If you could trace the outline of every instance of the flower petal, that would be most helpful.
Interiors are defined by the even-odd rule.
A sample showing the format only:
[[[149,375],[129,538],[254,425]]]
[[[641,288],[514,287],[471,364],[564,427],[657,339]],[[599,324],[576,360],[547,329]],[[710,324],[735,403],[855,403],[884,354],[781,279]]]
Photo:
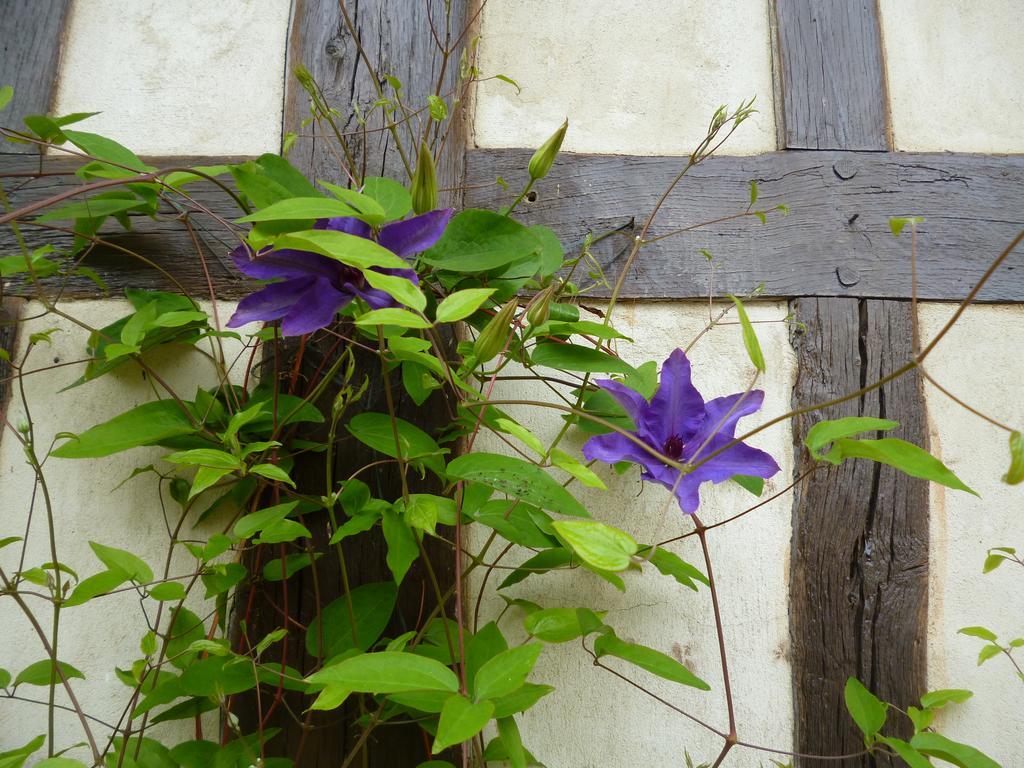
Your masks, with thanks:
[[[383,227],[378,235],[378,244],[386,248],[399,256],[405,257],[428,249],[440,238],[453,213],[453,209],[437,209],[403,221],[394,222]]]
[[[646,431],[660,446],[670,437],[677,436],[688,442],[699,427],[704,416],[704,400],[692,383],[690,362],[681,349],[674,350],[662,366],[659,388],[641,417],[642,424],[637,426]]]
[[[251,248],[243,244],[231,251],[231,257],[237,267],[243,274],[260,280],[317,276],[330,279],[338,274],[338,262],[311,252],[286,249],[274,251],[263,249],[254,258]]]
[[[302,277],[266,286],[241,300],[227,325],[229,327],[239,327],[251,322],[266,322],[278,319],[289,313],[294,305],[300,300],[313,284],[315,279],[308,277]]]
[[[302,335],[328,326],[333,322],[336,312],[350,302],[352,298],[351,294],[338,291],[328,280],[317,279],[302,295],[282,321],[281,332],[284,336]]]
[[[641,447],[617,431],[592,437],[582,446],[582,453],[589,461],[596,460],[611,464],[623,461],[631,461],[642,465],[646,467],[648,463],[661,464]]]
[[[767,479],[779,472],[779,466],[772,456],[761,450],[741,442],[730,447],[694,469],[689,475],[702,481],[709,480],[716,483],[722,482],[737,474],[743,474]],[[702,457],[706,457],[728,445],[734,438],[720,434],[712,438],[699,454],[683,457],[687,463],[699,463]],[[696,452],[700,445],[695,443],[692,450]]]
[[[641,415],[648,406],[647,400],[639,393],[618,381],[608,379],[598,380],[594,383],[609,393],[625,411],[633,421],[635,425],[639,426]]]
[[[723,435],[733,439],[738,420],[759,410],[764,401],[764,392],[760,390],[753,390],[748,393],[740,393],[711,400],[705,405],[705,417],[699,429],[690,442],[697,447],[712,436]]]
[[[351,217],[333,217],[319,220],[314,224],[314,229],[321,229],[332,230],[367,238],[371,237],[372,231],[369,225],[358,219]]]

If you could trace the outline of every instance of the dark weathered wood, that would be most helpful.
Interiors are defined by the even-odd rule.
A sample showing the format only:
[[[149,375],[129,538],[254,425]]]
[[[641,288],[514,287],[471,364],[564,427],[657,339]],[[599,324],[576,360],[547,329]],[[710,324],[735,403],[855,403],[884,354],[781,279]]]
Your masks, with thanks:
[[[0,118],[0,125],[21,130],[23,116],[33,114],[49,114],[57,81],[57,72],[65,18],[70,0],[4,0],[0,5],[0,85],[11,85],[15,89],[12,101]],[[0,146],[0,154],[36,153],[37,149],[31,145],[19,145],[3,142]]]
[[[781,92],[784,112],[784,147],[790,149],[836,149],[885,151],[889,146],[883,56],[876,0],[775,0]]]
[[[361,174],[405,178],[405,169],[390,135],[381,129],[380,110],[371,113],[364,134],[352,105],[368,115],[377,93],[336,0],[306,0],[295,3],[288,55],[290,75],[300,63],[308,69],[322,88],[328,103],[341,113],[339,125]],[[345,4],[373,69],[401,79],[403,101],[415,110],[425,105],[440,76],[440,58],[430,27],[431,18],[442,40],[446,37],[445,3],[408,2],[404,0],[363,0]],[[305,734],[280,706],[267,724],[284,730],[268,747],[268,754],[297,758],[298,768],[335,768],[356,743],[361,731],[355,723],[360,714],[355,697],[339,710],[313,713],[312,730]],[[299,124],[309,116],[309,97],[290,76],[286,90],[285,127],[300,134],[288,158],[309,177],[345,184],[337,139]],[[418,725],[387,724],[368,739],[370,767],[414,766],[430,758]],[[390,580],[384,538],[377,532],[347,539],[342,545],[352,586]],[[396,620],[388,631],[390,637],[416,627],[436,603],[425,569],[418,563],[407,575],[400,590]],[[300,354],[299,383],[313,376],[326,357],[341,353],[334,336],[312,337],[301,351],[294,343],[285,346],[277,363],[269,356],[264,365],[278,365],[284,385]],[[446,196],[449,204],[459,204],[465,131],[463,109],[451,109],[452,128],[438,166],[439,185],[456,190]],[[366,377],[370,385],[363,398],[346,413],[345,421],[358,410],[387,413],[386,384],[377,356],[356,348],[355,387]],[[406,398],[397,371],[389,373],[398,414],[430,433],[451,422],[451,416],[440,394],[420,408]],[[285,598],[279,583],[256,585],[255,609],[249,623],[257,637],[281,625],[281,615],[273,608]],[[318,611],[309,568],[290,579],[286,589],[292,618],[306,626]],[[325,493],[324,455],[306,454],[297,459],[294,476],[301,491],[317,495]],[[334,478],[345,479],[378,456],[352,440],[342,441],[334,466]],[[390,500],[402,497],[401,481],[394,464],[359,474],[378,497]],[[337,561],[332,553],[315,564],[320,603],[325,604],[343,593]],[[429,537],[424,543],[443,589],[454,583],[453,548]],[[289,664],[308,672],[314,663],[297,637],[286,640]],[[469,20],[467,0],[451,2],[450,28],[454,42]],[[399,127],[404,144],[414,152],[424,128],[421,114]],[[325,548],[328,535],[326,519],[307,520],[318,547]],[[410,489],[423,493],[440,490],[432,479],[421,480],[410,472]],[[449,62],[441,91],[452,90],[458,70],[458,52]],[[251,695],[240,715],[247,728],[253,726],[257,703]],[[338,386],[328,387],[319,406],[328,414]],[[325,439],[324,428],[300,433],[306,439]],[[302,710],[302,699],[288,697],[294,711]],[[342,326],[341,333],[352,333],[351,326]]]
[[[864,745],[843,705],[843,686],[848,676],[858,677],[879,696],[904,708],[919,697],[925,684],[928,550],[928,483],[901,475],[891,468],[862,460],[816,472],[797,491],[794,504],[794,534],[791,573],[791,620],[796,699],[797,751],[832,756],[857,751]],[[794,407],[806,406],[857,390],[901,366],[912,355],[910,302],[810,298],[794,301],[794,310],[808,329],[794,338],[798,359]],[[870,416],[900,420],[901,428],[889,434],[922,445],[928,440],[918,377],[913,373],[859,398],[795,420],[798,474],[813,464],[799,440],[818,420],[851,416]],[[877,765],[868,757],[835,763],[846,768]]]
[[[789,206],[789,215],[771,214],[765,226],[752,217],[725,222],[661,240],[646,247],[623,290],[626,297],[649,299],[688,298],[707,294],[709,269],[702,248],[714,254],[715,292],[745,293],[763,281],[765,296],[844,296],[906,298],[911,294],[909,240],[893,238],[888,226],[891,216],[924,215],[919,231],[918,276],[922,299],[961,299],[1007,243],[1024,225],[1024,157],[969,155],[787,151],[750,157],[715,157],[693,169],[662,210],[649,236],[653,237],[745,210],[749,199],[749,181],[758,181],[758,208],[769,209],[781,203]],[[578,250],[586,233],[623,229],[592,249],[609,273],[617,271],[645,216],[684,162],[683,158],[580,155],[565,154],[537,187],[537,199],[519,209],[528,223],[551,225],[567,249]],[[530,150],[471,150],[467,157],[467,206],[494,207],[510,202],[512,195],[493,182],[500,175],[516,190],[525,178]],[[993,278],[980,295],[982,301],[1024,301],[1024,268],[1018,258]]]
[[[180,211],[167,204],[155,219],[133,214],[131,231],[127,231],[111,219],[97,235],[112,245],[97,244],[81,263],[94,270],[116,291],[128,287],[175,290],[175,284],[159,271],[119,249],[125,249],[142,256],[170,272],[193,296],[209,295],[206,275],[189,232],[179,219]],[[184,188],[193,201],[176,199],[176,204],[197,210],[189,216],[203,250],[210,278],[217,296],[223,298],[237,297],[251,290],[251,282],[243,280],[227,256],[237,241],[215,217],[199,210],[205,209],[229,221],[242,215],[234,201],[217,186],[206,182],[198,182]],[[19,156],[0,156],[0,178],[13,210],[84,185],[72,172],[83,162],[57,159],[47,160],[42,166],[45,176],[33,178],[23,175],[40,170],[38,158]],[[21,224],[22,235],[31,249],[50,243],[59,249],[69,246],[73,236],[47,227],[73,228],[73,221],[48,222],[47,226],[31,224],[33,217]],[[57,291],[62,287],[64,297],[94,297],[100,293],[97,285],[84,275],[72,275],[64,279],[51,278],[46,281],[47,290]],[[197,157],[148,158],[147,162],[159,168],[166,168],[238,162],[245,158]],[[0,226],[0,254],[18,253],[19,245],[11,226]],[[11,279],[4,288],[9,295],[30,295],[35,289],[20,279]],[[63,204],[84,198],[78,195]]]
[[[25,300],[9,297],[1,297],[0,302],[0,348],[9,360],[14,360],[18,334],[18,322]],[[2,440],[6,429],[4,418],[12,390],[13,372],[11,365],[4,359],[4,355],[0,355],[0,440]]]

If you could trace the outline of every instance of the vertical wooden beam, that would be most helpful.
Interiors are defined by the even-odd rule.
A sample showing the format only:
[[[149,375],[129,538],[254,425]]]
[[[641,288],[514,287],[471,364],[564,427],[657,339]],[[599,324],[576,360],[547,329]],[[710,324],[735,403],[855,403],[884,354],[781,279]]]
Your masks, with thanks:
[[[797,752],[830,756],[860,751],[863,743],[845,709],[842,692],[847,677],[855,676],[884,699],[904,708],[918,700],[926,685],[928,566],[928,483],[901,475],[890,468],[865,462],[851,462],[814,473],[795,496],[791,578],[791,626]],[[884,67],[876,0],[776,0],[776,10],[787,148],[889,150]],[[808,330],[794,339],[799,364],[793,407],[801,407],[855,391],[904,364],[913,354],[911,306],[908,302],[849,298],[807,298],[792,303]],[[853,415],[895,419],[901,423],[897,436],[923,446],[927,441],[921,383],[915,372],[864,396],[796,420],[798,474],[813,463],[799,441],[815,421]],[[863,757],[840,761],[843,768],[878,766],[881,758]]]
[[[775,0],[784,119],[784,149],[836,149],[885,151],[888,147],[888,115],[883,58],[876,0]]]
[[[322,90],[328,104],[339,111],[338,124],[357,166],[355,174],[407,179],[406,167],[390,132],[382,129],[381,110],[372,107],[378,96],[367,61],[382,78],[388,74],[402,82],[401,98],[411,112],[421,110],[440,83],[440,93],[451,94],[457,83],[460,53],[456,51],[441,70],[441,56],[434,35],[455,42],[471,19],[468,0],[426,2],[403,0],[363,0],[344,3],[355,33],[354,37],[338,0],[296,0],[289,38],[284,130],[299,133],[288,158],[309,177],[347,185],[340,145],[331,132],[301,124],[309,115],[309,98],[294,76],[299,65],[306,67]],[[359,739],[358,710],[353,700],[339,710],[314,713],[309,732],[298,726],[281,706],[265,725],[284,729],[268,746],[268,755],[297,757],[297,768],[336,768]],[[368,740],[370,767],[413,766],[430,759],[419,725],[388,724]],[[297,364],[300,387],[343,350],[332,335],[312,335],[302,347],[290,339],[280,359],[263,361],[271,373],[276,365],[284,387]],[[448,133],[438,167],[438,186],[451,190],[442,196],[442,204],[459,205],[466,134],[465,109],[449,95],[450,116],[441,129]],[[391,580],[383,537],[372,533],[345,540],[343,549],[352,586]],[[436,604],[428,575],[418,562],[402,581],[395,621],[387,632],[391,637],[412,628]],[[452,418],[440,394],[420,407],[407,399],[397,369],[389,374],[399,416],[432,433]],[[354,387],[366,377],[370,384],[361,401],[344,415],[346,421],[358,410],[387,413],[386,384],[377,356],[354,348],[357,362]],[[308,568],[289,579],[288,596],[291,617],[306,627],[317,613],[312,574]],[[257,637],[282,625],[282,618],[271,605],[282,605],[281,582],[257,585],[271,600],[255,599],[256,612],[250,618],[251,635]],[[323,453],[298,456],[293,475],[301,491],[317,496],[326,493]],[[344,480],[373,459],[373,453],[351,439],[340,441],[333,469],[335,479]],[[377,496],[391,501],[402,496],[402,485],[394,464],[359,474]],[[343,594],[337,560],[329,555],[315,565],[321,605]],[[431,538],[423,541],[443,590],[454,582],[452,548]],[[412,161],[424,128],[424,111],[401,123],[397,129]],[[306,656],[303,642],[297,637],[288,639],[288,664],[306,672],[314,660]],[[304,521],[314,533],[317,548],[326,548],[328,533],[324,518]],[[439,492],[431,478],[421,480],[412,472],[408,479],[413,492]],[[317,404],[326,415],[342,381],[330,385]],[[242,718],[248,730],[254,730],[255,699],[251,696]],[[310,440],[326,440],[325,426],[297,435]],[[288,701],[293,711],[303,711],[299,698]],[[350,335],[356,331],[342,324],[337,330]],[[381,86],[393,97],[392,87],[385,81]],[[356,36],[361,41],[365,56],[358,51]],[[357,115],[369,116],[365,125]]]
[[[23,116],[34,114],[49,114],[56,91],[61,44],[69,0],[4,0],[0,13],[0,85],[11,85],[14,89],[14,98],[2,116],[2,125],[20,129]],[[34,145],[18,145],[5,142],[0,145],[0,154],[37,153]]]

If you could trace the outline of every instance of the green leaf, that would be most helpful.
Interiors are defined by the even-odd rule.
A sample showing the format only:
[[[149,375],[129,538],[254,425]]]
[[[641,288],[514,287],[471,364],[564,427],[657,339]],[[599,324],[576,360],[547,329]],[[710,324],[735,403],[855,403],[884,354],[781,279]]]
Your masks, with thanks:
[[[973,691],[962,689],[942,689],[925,693],[921,698],[921,705],[925,708],[935,709],[943,707],[949,703],[962,703],[973,697]]]
[[[234,535],[241,539],[248,539],[265,528],[286,518],[298,506],[298,500],[278,505],[272,506],[244,516],[237,521],[233,529]]]
[[[695,582],[709,584],[707,577],[697,568],[683,560],[676,554],[659,546],[651,556],[649,548],[645,548],[638,553],[642,557],[647,559],[662,574],[673,578],[679,583],[695,591],[698,589]]]
[[[559,483],[543,469],[517,458],[480,452],[460,456],[448,464],[447,473],[450,478],[478,482],[547,510],[578,517],[589,517],[586,509]]]
[[[294,520],[284,519],[265,527],[255,544],[274,544],[289,543],[301,538],[312,538],[312,533],[302,524]]]
[[[873,742],[876,736],[884,725],[886,720],[888,705],[877,699],[857,678],[849,677],[844,688],[844,700],[849,713],[869,743]]]
[[[354,648],[365,652],[373,646],[388,625],[397,599],[398,590],[396,584],[390,581],[366,584],[353,588],[348,595],[337,598],[322,609],[321,614],[310,622],[305,639],[306,651],[312,656],[320,658],[331,658]],[[321,625],[324,645],[322,654],[319,648]],[[355,621],[355,630],[353,631],[352,617]]]
[[[102,424],[95,426],[72,438],[51,452],[51,456],[70,459],[103,457],[135,447],[155,444],[168,439],[193,434],[198,430],[174,400],[161,400],[143,404],[117,416]]]
[[[411,210],[412,206],[411,196],[405,187],[392,179],[381,177],[365,177],[363,181],[363,193],[377,201],[384,211],[386,221],[400,220]]]
[[[631,558],[640,547],[629,533],[596,521],[586,520],[556,521],[553,525],[558,534],[580,558],[584,562],[598,570],[615,572],[627,569],[632,562]]]
[[[147,204],[138,198],[121,196],[97,195],[90,198],[65,205],[48,211],[35,220],[40,223],[54,221],[89,219],[96,219],[133,210],[145,208]]]
[[[933,764],[919,752],[906,742],[896,738],[886,737],[879,737],[880,741],[890,747],[903,761],[907,763],[908,768],[934,768]]]
[[[937,733],[923,732],[914,735],[910,743],[913,748],[926,755],[944,760],[962,768],[1001,768],[998,763],[980,751],[970,746],[953,741]]]
[[[1002,481],[1010,485],[1017,485],[1024,481],[1024,438],[1019,431],[1013,431],[1010,436],[1009,441],[1010,455],[1011,457],[1010,466]]]
[[[543,573],[568,566],[572,561],[572,552],[564,548],[559,547],[542,551],[525,561],[518,567],[499,585],[498,589],[503,589],[520,582],[529,576],[536,573]]]
[[[465,319],[477,311],[496,290],[491,288],[470,288],[453,293],[447,297],[438,305],[435,316],[437,322],[449,323]]]
[[[490,719],[494,710],[494,704],[489,701],[472,702],[459,695],[453,695],[447,699],[441,711],[436,735],[431,752],[436,754],[453,745],[467,741],[480,732]]]
[[[905,226],[910,225],[913,229],[916,225],[924,222],[924,217],[894,217],[889,220],[891,232],[897,238],[901,233]]]
[[[66,607],[72,607],[83,604],[96,597],[110,592],[120,586],[129,579],[129,575],[120,569],[115,569],[101,572],[86,578],[77,584],[74,590],[63,604]]]
[[[343,686],[354,692],[379,693],[394,693],[408,691],[447,691],[453,693],[458,692],[458,680],[453,671],[434,659],[409,653],[384,651],[376,653],[359,655],[329,666],[307,678],[308,683]]]
[[[146,563],[140,558],[133,554],[124,550],[114,548],[90,541],[89,544],[97,558],[111,570],[120,570],[129,578],[140,583],[147,583],[153,580],[153,573]]]
[[[825,459],[836,465],[849,458],[864,458],[891,466],[911,476],[929,480],[954,489],[962,490],[977,496],[976,492],[965,484],[939,460],[920,447],[896,438],[885,438],[874,440],[855,440],[843,438],[835,441]]]
[[[177,601],[184,600],[186,596],[185,586],[178,582],[165,582],[154,586],[149,589],[149,593],[152,598],[159,601]]]
[[[369,239],[334,230],[308,230],[304,231],[289,233],[278,238],[274,246],[279,249],[294,249],[311,251],[361,270],[377,267],[409,269],[409,264],[390,251]]]
[[[524,683],[520,688],[505,696],[493,699],[495,707],[494,718],[505,718],[531,708],[542,698],[555,690],[553,686]]]
[[[764,357],[755,331],[750,321],[745,308],[741,300],[733,295],[728,296],[734,302],[741,325],[744,345],[752,363],[758,371],[764,373],[766,369]],[[756,185],[752,185],[752,197],[756,200]]]
[[[12,85],[5,85],[0,88],[0,110],[4,110],[13,98],[14,91]]]
[[[7,669],[0,668],[0,688],[7,688],[13,678],[11,674]]]
[[[227,475],[231,474],[232,470],[207,467],[200,467],[194,477],[192,485],[189,492],[188,498],[191,499],[214,485]]]
[[[495,270],[526,258],[539,251],[540,245],[536,237],[525,227],[515,220],[491,211],[476,209],[467,209],[455,215],[436,244],[419,257],[422,261],[444,271],[478,273]]]
[[[391,325],[403,328],[427,328],[431,327],[430,321],[419,315],[404,309],[391,307],[368,311],[356,318],[355,325],[362,326]]]
[[[296,197],[281,200],[237,220],[240,223],[247,223],[271,221],[308,220],[336,217],[352,217],[359,213],[343,201],[321,197]]]
[[[14,686],[22,685],[47,686],[51,685],[51,678],[54,668],[51,659],[45,659],[27,666],[15,677]],[[85,679],[85,675],[70,664],[58,661],[58,667],[66,679]],[[55,677],[59,684],[61,678],[59,673]]]
[[[400,445],[402,458],[414,464],[422,464],[439,476],[444,475],[444,464],[442,456],[447,453],[447,449],[441,449],[435,441],[424,431],[403,419],[395,418],[393,426],[391,417],[381,413],[367,412],[358,414],[352,418],[346,426],[349,432],[361,442],[387,456],[398,458]],[[396,446],[395,430],[397,433],[398,445]]]
[[[531,636],[549,643],[561,643],[601,630],[604,626],[600,615],[586,608],[551,608],[533,612],[524,619],[524,627]]]
[[[304,568],[312,564],[313,560],[308,553],[293,553],[286,556],[283,560],[283,566],[281,558],[275,558],[264,565],[262,574],[265,581],[280,581],[290,577]],[[315,557],[323,556],[319,553]]]
[[[606,485],[590,468],[580,462],[575,457],[555,448],[550,455],[551,462],[560,469],[568,473],[585,486],[607,490]]]
[[[979,666],[1002,653],[1002,649],[997,645],[989,645],[983,646],[978,656],[977,665]]]
[[[131,171],[140,172],[150,172],[157,169],[142,162],[135,153],[113,140],[97,134],[66,129],[62,132],[68,140],[84,152],[98,160],[126,167]]]
[[[610,631],[600,636],[594,642],[594,652],[599,658],[610,655],[626,661],[662,678],[702,690],[711,690],[710,686],[673,658],[652,648],[623,641]]]
[[[510,766],[510,768],[526,768],[528,761],[527,754],[523,746],[520,732],[513,717],[502,717],[497,723],[500,739],[505,748]]]
[[[392,507],[383,511],[382,516],[382,529],[388,549],[386,562],[394,577],[396,584],[401,584],[409,568],[419,555],[419,549],[415,535],[410,527]]]
[[[232,470],[241,468],[241,461],[234,456],[224,451],[213,449],[194,449],[175,453],[164,458],[167,462],[178,464],[195,465]]]
[[[742,474],[732,475],[731,480],[758,498],[762,494],[765,481],[761,478]]]
[[[262,463],[251,466],[248,471],[251,474],[255,474],[271,480],[284,483],[294,488],[295,483],[284,469],[277,465],[266,463]]]
[[[432,94],[427,97],[429,112],[432,118],[437,121],[442,121],[448,117],[448,107],[444,100]]]
[[[840,419],[821,421],[811,427],[804,439],[804,443],[810,451],[812,457],[818,460],[825,459],[820,452],[822,448],[840,438],[850,437],[865,432],[888,431],[899,427],[899,422],[869,417],[849,417]]]
[[[524,684],[528,675],[532,670],[543,647],[540,643],[529,643],[500,652],[483,664],[476,673],[473,690],[475,701],[496,698],[510,694]]]
[[[532,352],[531,358],[534,365],[546,366],[560,370],[580,372],[622,373],[627,374],[634,372],[634,368],[624,361],[594,348],[565,343],[539,343]]]
[[[276,154],[266,153],[256,160],[229,167],[239,189],[257,207],[264,208],[280,200],[296,197],[309,197],[324,196],[309,181],[305,175],[292,166],[286,159]]]
[[[339,186],[323,180],[318,180],[318,183],[356,211],[356,216],[374,226],[378,226],[386,221],[386,217],[384,209],[376,200],[369,196],[351,189]]]
[[[364,270],[363,277],[371,287],[383,291],[400,303],[421,313],[426,308],[426,298],[422,291],[407,278],[396,275],[385,274],[374,270]]]
[[[30,755],[39,749],[45,743],[46,735],[39,735],[21,747],[0,753],[0,768],[22,768]]]
[[[60,757],[50,757],[36,764],[35,768],[88,768],[85,763],[75,759]]]

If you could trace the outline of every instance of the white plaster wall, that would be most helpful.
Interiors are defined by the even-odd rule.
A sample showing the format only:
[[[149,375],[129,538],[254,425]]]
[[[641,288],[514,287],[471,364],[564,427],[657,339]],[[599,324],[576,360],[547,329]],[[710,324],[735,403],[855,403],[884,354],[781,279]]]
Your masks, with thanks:
[[[83,111],[102,111],[81,125],[81,130],[99,133],[124,143],[140,155],[252,155],[280,150],[286,41],[291,0],[73,0],[62,53],[61,72],[54,110],[59,114]]]
[[[988,548],[1009,545],[1024,553],[1024,527],[1021,514],[1024,491],[1000,482],[1009,465],[1008,434],[969,413],[926,382],[925,390],[932,450],[982,498],[931,485],[929,627],[929,688],[968,688],[976,693],[968,703],[947,709],[938,722],[944,733],[978,747],[1008,768],[1019,764],[1024,751],[1024,687],[1006,658],[995,658],[978,667],[976,661],[983,642],[957,633],[961,627],[981,625],[995,631],[1004,642],[1024,635],[1024,570],[1009,563],[986,575],[981,570]],[[1024,344],[1024,306],[971,306],[926,361],[927,370],[944,387],[971,406],[1018,430],[1024,427],[1024,404],[1020,392],[1020,357]],[[952,315],[956,305],[931,303],[919,306],[922,339],[932,338]]]
[[[523,92],[495,78],[479,85],[475,123],[476,143],[483,147],[539,146],[567,116],[571,125],[563,146],[567,151],[636,154],[688,154],[704,136],[712,113],[721,104],[734,105],[755,95],[760,113],[743,125],[721,151],[726,154],[747,154],[776,150],[768,2],[761,0],[641,0],[629,3],[595,2],[591,0],[488,0],[482,14],[479,65],[485,77],[502,74],[517,80]]]
[[[1019,41],[1022,7],[1018,0],[880,0],[880,7],[893,133],[896,149],[910,151],[946,151],[997,153],[1020,153],[1024,148],[1024,50]]]
[[[144,475],[117,487],[137,467],[152,463],[168,452],[161,448],[139,448],[102,459],[88,460],[49,459],[44,465],[55,516],[58,557],[85,578],[104,569],[87,545],[89,540],[128,550],[142,557],[159,577],[162,572],[170,541],[152,475]],[[85,712],[109,723],[118,723],[129,691],[114,675],[114,665],[126,668],[140,655],[138,644],[147,628],[136,594],[128,592],[62,611],[58,657],[81,670],[87,679],[71,681]],[[138,366],[130,362],[113,373],[66,392],[59,391],[80,376],[83,365],[71,365],[25,376],[25,390],[41,457],[60,431],[78,432],[156,397],[154,386]],[[0,438],[0,537],[24,535],[34,488],[34,474],[26,462],[20,444],[10,432]],[[21,361],[31,333],[57,328],[51,346],[39,345],[29,358],[25,371],[84,360],[88,332],[64,319],[48,314],[24,323],[15,360]],[[191,397],[197,387],[217,384],[214,363],[192,348],[152,354],[150,362],[161,377],[185,397]],[[16,675],[24,666],[47,657],[27,620],[8,597],[0,599],[0,620],[4,629],[0,665]],[[38,705],[4,700],[0,707],[0,751],[19,746],[46,729],[46,708]],[[62,303],[61,310],[93,327],[102,327],[132,310],[123,300],[91,300]],[[29,532],[25,569],[51,561],[44,506],[37,496]],[[84,740],[76,715],[57,711],[58,746],[67,747]],[[225,338],[222,349],[235,383],[240,383],[248,356],[237,359],[244,345]],[[172,739],[195,738],[193,720],[157,726]],[[0,550],[0,564],[9,575],[19,567],[20,544]],[[195,570],[191,557],[179,547],[170,575],[182,576]],[[25,405],[16,393],[8,406],[7,419],[15,426],[26,421]],[[51,612],[41,600],[29,600],[43,626],[49,629]],[[17,694],[45,701],[48,689],[25,686]],[[224,528],[225,519],[216,517],[199,530],[204,537]],[[165,497],[165,511],[172,525],[177,521],[177,504]],[[235,305],[226,303],[217,305],[222,322],[227,320]],[[210,611],[198,597],[190,605],[201,616]],[[39,304],[29,303],[23,317],[42,315]],[[203,343],[208,354],[221,354],[209,341]],[[57,702],[68,704],[60,688]],[[101,737],[110,733],[99,727]]]
[[[788,631],[788,571],[791,528],[791,497],[786,495],[739,520],[708,534],[722,606],[740,739],[785,750],[792,748],[792,710]],[[523,716],[524,744],[551,768],[680,768],[684,749],[698,762],[715,760],[722,740],[597,667],[574,641],[545,650],[531,679],[553,685],[558,689]],[[648,566],[642,574],[626,573],[627,591],[622,593],[587,572],[534,575],[504,592],[550,607],[588,606],[609,611],[606,619],[623,639],[647,644],[682,661],[713,687],[708,693],[667,682],[622,663],[608,662],[686,711],[722,729],[727,724],[714,622],[708,590],[694,593]],[[594,466],[610,490],[605,492],[574,487],[574,491],[596,518],[630,532],[641,543],[659,542],[694,529],[665,488],[640,483],[637,470],[618,477],[609,467]],[[619,350],[633,365],[652,359],[661,363],[675,347],[685,347],[707,323],[708,304],[680,302],[619,306],[615,326],[637,341]],[[763,302],[749,307],[757,328],[769,367],[767,377],[757,385],[767,392],[763,411],[740,422],[741,432],[789,409],[795,374],[795,357],[788,341],[786,303]],[[691,352],[695,383],[706,399],[743,390],[753,374],[737,325],[725,325],[710,331]],[[706,524],[728,517],[758,502],[751,494],[730,483],[703,486],[700,514]],[[766,485],[765,496],[786,486],[793,477],[792,439],[785,424],[770,428],[749,441],[774,455],[782,470]],[[554,438],[562,422],[548,413],[513,407],[508,409],[545,442]],[[482,603],[480,625],[498,616],[505,604],[492,588],[508,571],[494,573]],[[496,395],[550,400],[553,395],[542,385],[506,385]],[[704,570],[699,542],[693,537],[668,548]],[[523,638],[522,613],[513,608],[501,625],[512,641]],[[754,766],[764,755],[737,748],[726,760],[725,766]],[[478,441],[479,449],[506,453],[510,449],[492,436]],[[577,455],[585,436],[574,430],[561,447]]]

